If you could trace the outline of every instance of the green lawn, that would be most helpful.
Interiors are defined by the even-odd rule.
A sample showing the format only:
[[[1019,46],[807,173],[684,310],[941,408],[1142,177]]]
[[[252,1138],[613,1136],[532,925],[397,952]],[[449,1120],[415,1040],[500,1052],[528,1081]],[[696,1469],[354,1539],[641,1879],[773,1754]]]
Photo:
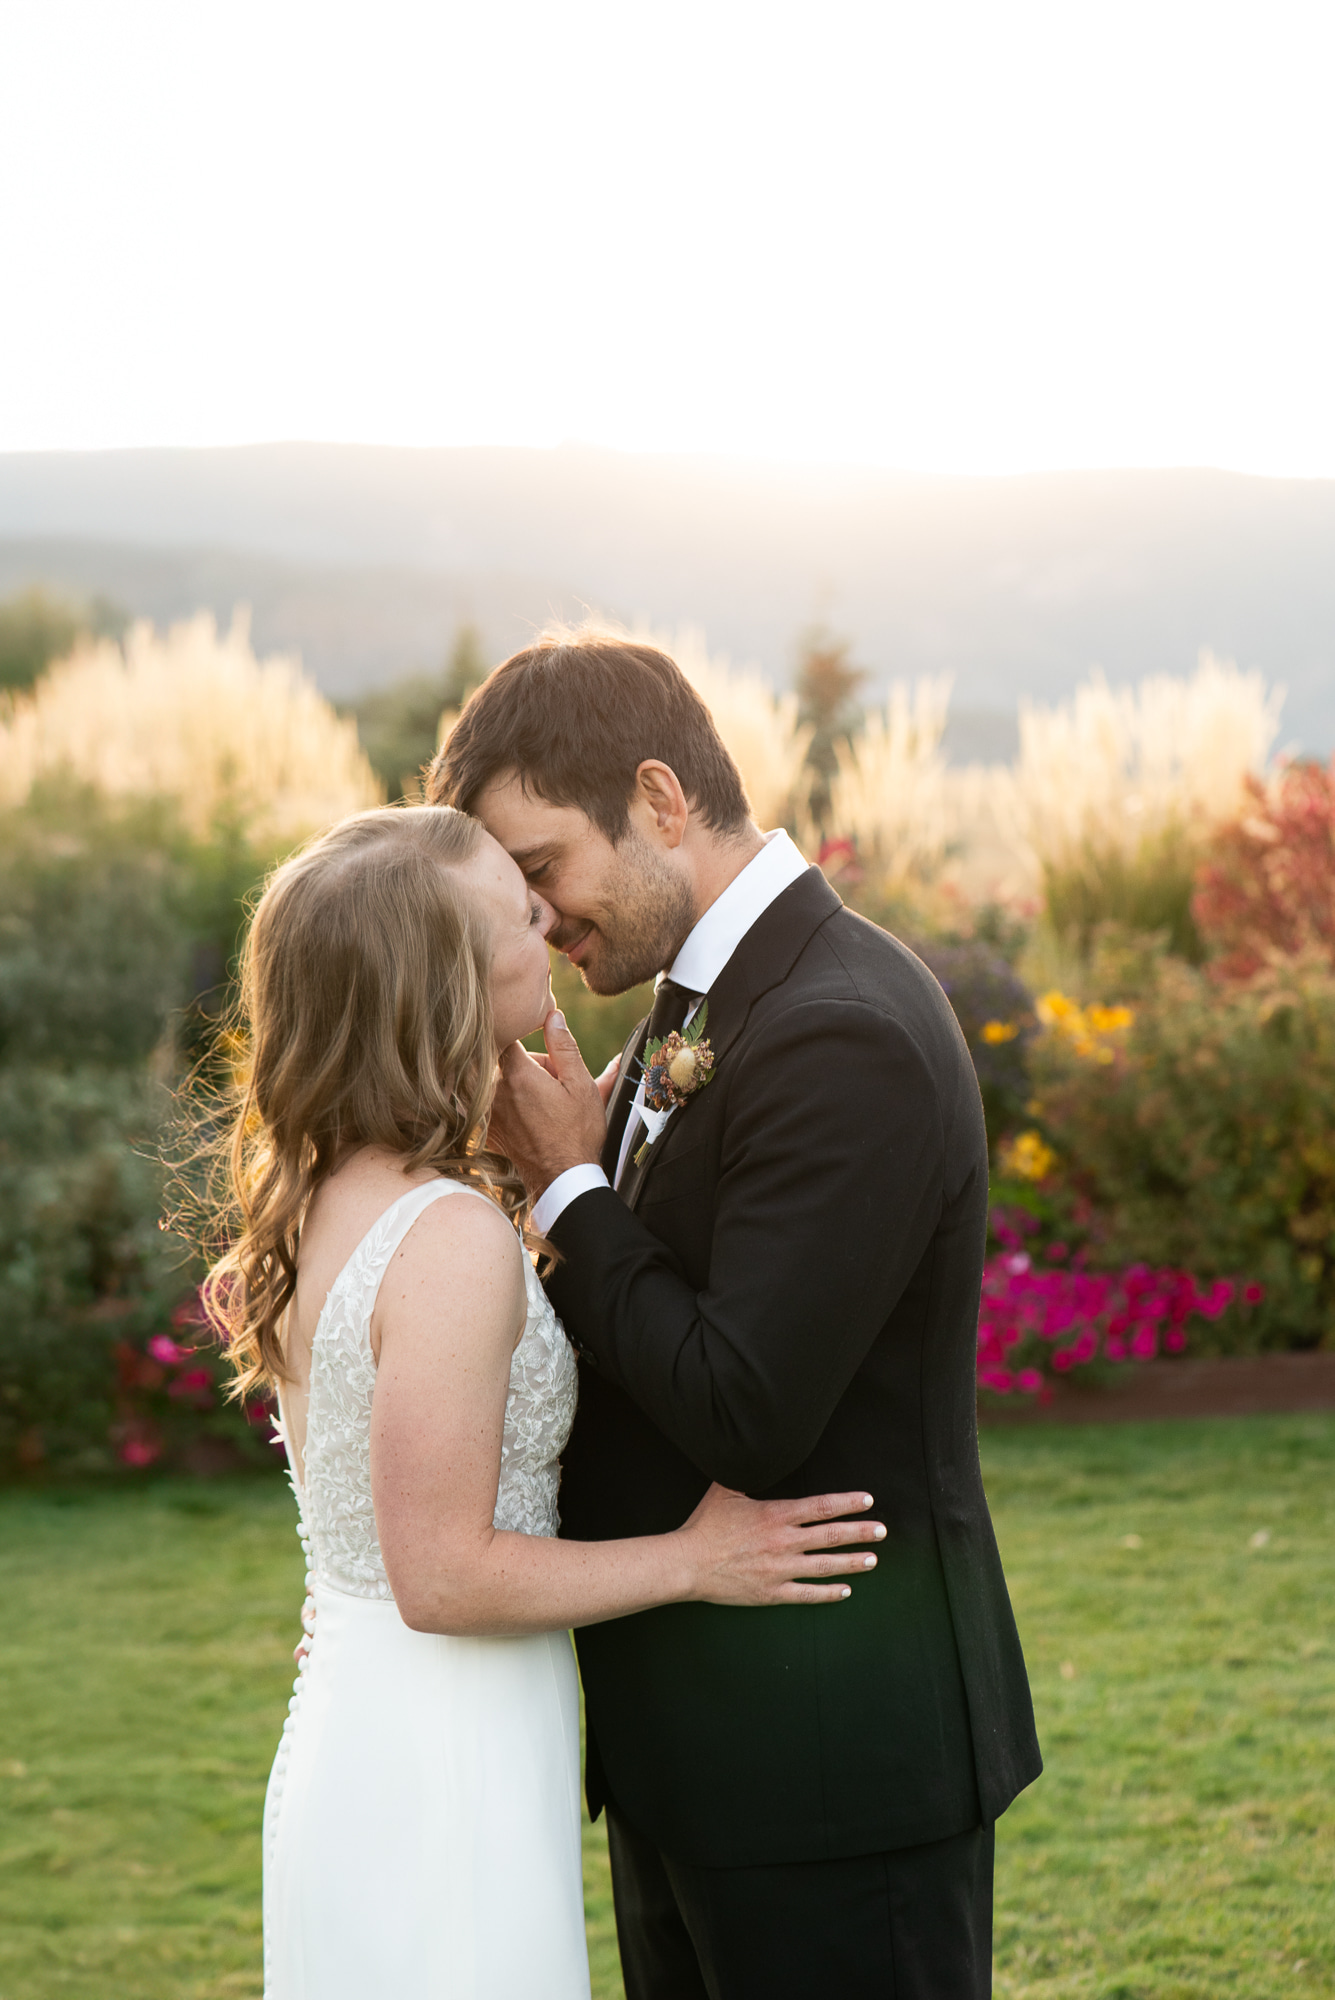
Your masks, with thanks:
[[[1330,1569],[1335,1521],[1335,1419],[1324,1416],[986,1435],[985,1468],[1032,1673],[1048,1770],[1000,1827],[996,1987],[1007,2000],[1269,2000],[1269,1995],[1335,1993],[1335,1642]],[[152,1484],[134,1491],[0,1494],[0,2000],[194,2000],[259,1995],[258,1822],[265,1778],[289,1690],[301,1566],[290,1496],[274,1483]],[[590,1829],[586,1873],[596,1995],[619,1995],[605,1851]]]

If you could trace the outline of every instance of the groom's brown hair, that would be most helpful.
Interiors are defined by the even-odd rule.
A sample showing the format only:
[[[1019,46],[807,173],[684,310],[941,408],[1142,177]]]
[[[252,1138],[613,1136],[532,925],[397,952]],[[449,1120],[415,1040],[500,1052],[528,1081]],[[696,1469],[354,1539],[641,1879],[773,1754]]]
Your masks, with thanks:
[[[546,633],[497,667],[472,697],[426,776],[427,801],[471,811],[489,784],[514,772],[524,788],[553,804],[580,808],[613,844],[626,835],[637,767],[648,758],[662,761],[675,772],[689,801],[709,828],[724,834],[739,830],[750,814],[741,778],[703,701],[669,655],[653,647],[604,632]]]

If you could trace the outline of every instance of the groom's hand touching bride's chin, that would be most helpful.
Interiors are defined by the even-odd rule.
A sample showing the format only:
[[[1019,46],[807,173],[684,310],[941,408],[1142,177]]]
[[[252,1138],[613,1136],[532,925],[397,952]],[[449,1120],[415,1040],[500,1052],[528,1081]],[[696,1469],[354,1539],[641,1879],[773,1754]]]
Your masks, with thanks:
[[[531,1198],[535,1199],[567,1168],[598,1162],[605,1136],[604,1079],[592,1079],[562,1013],[554,1009],[543,1023],[546,1056],[531,1057],[517,1041],[504,1050],[500,1059],[501,1076],[489,1121],[489,1142],[505,1153],[522,1175]]]

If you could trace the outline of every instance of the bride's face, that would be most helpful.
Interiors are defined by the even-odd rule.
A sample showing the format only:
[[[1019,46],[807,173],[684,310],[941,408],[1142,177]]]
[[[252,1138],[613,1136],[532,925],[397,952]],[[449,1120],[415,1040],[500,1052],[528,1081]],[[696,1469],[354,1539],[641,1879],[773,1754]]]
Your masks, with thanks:
[[[554,1004],[550,983],[550,962],[545,938],[556,922],[554,910],[528,886],[515,862],[491,836],[484,833],[479,851],[457,871],[460,879],[486,912],[491,926],[491,993],[498,1052],[538,1028]]]

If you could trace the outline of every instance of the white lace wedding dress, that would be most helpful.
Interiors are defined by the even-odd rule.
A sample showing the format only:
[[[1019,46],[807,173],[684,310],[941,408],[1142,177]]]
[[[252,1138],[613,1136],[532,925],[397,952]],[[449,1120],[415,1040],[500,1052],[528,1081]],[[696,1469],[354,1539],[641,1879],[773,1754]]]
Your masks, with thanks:
[[[389,1208],[358,1247],[329,1292],[314,1338],[303,1478],[289,1449],[316,1609],[313,1643],[298,1680],[269,1784],[264,1823],[265,2000],[589,2000],[583,1917],[578,1784],[578,1690],[572,1647],[566,1631],[518,1638],[445,1637],[415,1633],[399,1617],[381,1559],[369,1482],[369,1424],[375,1369],[368,1331],[379,1285],[399,1243],[432,1200],[470,1192],[445,1178],[413,1189]],[[557,1532],[558,1459],[574,1417],[575,1360],[527,1257],[523,1256],[529,1313],[511,1365],[495,1520],[498,1528],[542,1536]]]

